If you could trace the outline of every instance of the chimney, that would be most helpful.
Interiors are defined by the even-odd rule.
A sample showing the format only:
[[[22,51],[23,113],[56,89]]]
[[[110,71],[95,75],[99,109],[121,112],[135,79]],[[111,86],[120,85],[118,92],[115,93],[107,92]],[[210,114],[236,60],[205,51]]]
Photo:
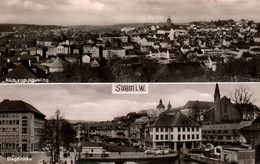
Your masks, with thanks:
[[[40,62],[39,57],[39,56],[36,57],[37,63],[39,63]]]
[[[31,67],[31,60],[28,60],[29,67]]]

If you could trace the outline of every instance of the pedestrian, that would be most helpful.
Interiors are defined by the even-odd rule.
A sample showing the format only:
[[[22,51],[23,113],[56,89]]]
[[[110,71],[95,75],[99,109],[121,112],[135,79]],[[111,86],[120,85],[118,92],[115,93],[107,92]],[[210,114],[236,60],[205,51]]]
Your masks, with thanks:
[[[73,164],[73,160],[71,158],[71,164]]]

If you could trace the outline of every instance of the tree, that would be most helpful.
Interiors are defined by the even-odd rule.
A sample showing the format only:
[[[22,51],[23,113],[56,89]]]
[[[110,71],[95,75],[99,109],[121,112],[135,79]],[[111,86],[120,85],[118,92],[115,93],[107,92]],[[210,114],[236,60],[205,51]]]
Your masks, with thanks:
[[[196,122],[200,123],[198,122],[202,121],[200,120],[201,114],[201,110],[198,105],[198,100],[196,103],[189,112],[189,117]]]
[[[47,147],[51,152],[51,161],[55,163],[57,162],[59,158],[60,146],[64,146],[65,148],[69,149],[69,144],[74,141],[76,135],[76,131],[73,129],[71,124],[66,120],[62,117],[59,110],[57,110],[54,116],[50,119],[45,121],[44,127],[40,132],[40,145],[43,149]]]
[[[253,109],[254,109],[253,106],[251,99],[253,94],[254,93],[250,91],[249,88],[247,88],[242,85],[235,89],[236,90],[232,93],[231,94],[231,99],[234,104],[238,110],[242,119],[249,119],[249,116],[251,119],[253,112],[254,114]]]

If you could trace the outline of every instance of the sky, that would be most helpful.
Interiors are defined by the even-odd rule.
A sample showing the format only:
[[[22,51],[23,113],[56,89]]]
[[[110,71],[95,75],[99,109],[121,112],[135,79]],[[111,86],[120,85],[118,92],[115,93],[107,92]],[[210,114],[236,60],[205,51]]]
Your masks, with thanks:
[[[253,20],[256,22],[260,22],[259,12],[260,4],[260,0],[1,0],[0,23],[16,23],[31,24],[66,25],[109,25],[121,23],[148,23],[165,22],[169,15],[174,23],[186,23],[192,21],[207,21],[221,19],[232,19],[236,20],[245,19]]]
[[[155,109],[161,98],[166,108],[170,100],[172,107],[179,107],[184,105],[188,100],[213,101],[213,97],[215,89],[215,83],[192,83],[194,84],[184,83],[180,84],[176,83],[167,84],[148,84],[149,90],[148,94],[122,95],[112,94],[112,84],[32,84],[12,85],[0,84],[0,102],[5,99],[14,100],[22,100],[30,104],[36,108],[49,118],[54,115],[55,111],[59,109],[65,119],[72,120],[97,121],[106,121],[111,120],[116,117],[125,115],[130,112],[136,112],[147,109]],[[253,94],[252,101],[258,106],[260,106],[260,84],[254,83],[238,83],[219,83],[219,86],[221,97],[225,96],[230,97],[231,93],[237,88],[241,86],[249,89]]]

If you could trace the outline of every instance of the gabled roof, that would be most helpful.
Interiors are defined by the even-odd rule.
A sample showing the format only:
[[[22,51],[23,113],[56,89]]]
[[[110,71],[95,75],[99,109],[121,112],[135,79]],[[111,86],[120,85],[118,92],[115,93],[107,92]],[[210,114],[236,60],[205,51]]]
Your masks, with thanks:
[[[59,58],[58,58],[56,59],[55,60],[55,61],[51,63],[45,63],[41,64],[51,68],[63,68],[65,64],[66,65],[68,64],[63,60]]]
[[[21,100],[10,100],[7,99],[3,100],[0,104],[0,113],[22,113],[31,112],[44,119],[45,117],[45,115],[41,113],[41,112],[31,105]]]
[[[199,109],[210,109],[214,104],[214,102],[204,101],[188,101],[185,105],[185,107],[190,109],[194,108],[195,104]]]
[[[33,78],[37,78],[37,76],[27,67],[23,64],[20,64],[6,75],[3,77],[6,78],[23,79]]]
[[[180,112],[176,113],[170,114],[161,113],[163,114],[160,115],[152,126],[157,127],[181,127],[185,126],[194,127],[199,127],[200,125],[196,123],[186,116]]]

